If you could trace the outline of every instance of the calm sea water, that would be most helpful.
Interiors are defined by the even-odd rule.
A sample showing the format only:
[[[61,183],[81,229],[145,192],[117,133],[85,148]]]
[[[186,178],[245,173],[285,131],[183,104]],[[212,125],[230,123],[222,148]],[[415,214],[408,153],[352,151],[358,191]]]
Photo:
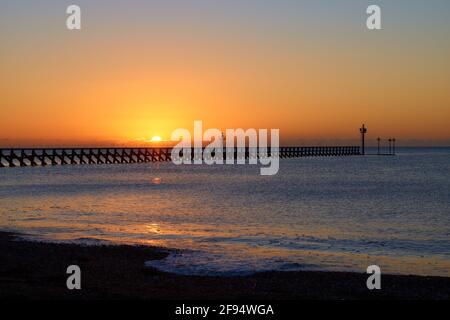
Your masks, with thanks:
[[[450,148],[400,148],[397,157],[374,156],[358,157],[324,157],[281,160],[279,173],[275,176],[259,176],[259,166],[176,166],[170,163],[152,164],[49,167],[43,168],[16,168],[0,169],[0,229],[24,232],[37,239],[56,241],[74,241],[93,244],[105,241],[116,243],[139,243],[183,249],[163,260],[147,264],[162,270],[187,274],[239,274],[267,270],[332,270],[365,272],[368,265],[378,264],[384,272],[395,273],[450,276]]]

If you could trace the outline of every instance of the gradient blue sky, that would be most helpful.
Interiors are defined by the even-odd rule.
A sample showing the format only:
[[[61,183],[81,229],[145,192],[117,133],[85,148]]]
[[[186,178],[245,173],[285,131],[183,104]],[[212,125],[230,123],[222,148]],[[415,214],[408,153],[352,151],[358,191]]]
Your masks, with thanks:
[[[395,136],[406,144],[450,144],[450,61],[450,1],[438,0],[354,1],[301,1],[297,0],[159,1],[8,1],[0,0],[0,129],[0,145],[106,143],[122,143],[158,135],[166,139],[175,128],[192,126],[193,119],[203,120],[208,127],[229,128],[241,127],[280,128],[282,141],[293,144],[308,141],[353,141],[362,122],[366,123],[372,136]],[[65,28],[65,9],[70,3],[82,7],[82,30],[73,32]],[[369,4],[381,5],[383,30],[372,32],[365,29],[366,9]]]

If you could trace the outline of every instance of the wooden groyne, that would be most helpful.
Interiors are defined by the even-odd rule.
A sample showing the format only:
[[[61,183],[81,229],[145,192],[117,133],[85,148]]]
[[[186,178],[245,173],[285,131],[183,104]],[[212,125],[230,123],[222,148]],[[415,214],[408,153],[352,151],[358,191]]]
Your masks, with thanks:
[[[151,147],[147,148],[27,148],[0,149],[0,167],[16,167],[37,166],[60,165],[106,164],[141,163],[171,161],[171,156],[172,148],[162,148]],[[360,146],[319,146],[315,147],[282,147],[275,149],[268,148],[267,155],[277,155],[281,158],[314,157],[315,156],[344,156],[361,155]],[[234,148],[231,154],[233,154],[235,159],[239,158],[243,158],[247,159],[255,156],[258,157],[261,150],[245,148]],[[191,153],[192,159],[204,153],[192,148]],[[224,149],[224,159],[226,156],[226,149]]]

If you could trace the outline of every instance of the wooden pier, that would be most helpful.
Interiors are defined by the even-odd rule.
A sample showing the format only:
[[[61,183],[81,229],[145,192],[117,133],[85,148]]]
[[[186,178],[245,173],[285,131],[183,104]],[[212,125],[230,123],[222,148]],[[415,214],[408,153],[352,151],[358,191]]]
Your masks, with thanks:
[[[18,167],[37,166],[60,165],[104,164],[116,164],[145,163],[152,162],[171,161],[172,148],[158,148],[154,147],[144,148],[119,148],[115,147],[113,148],[19,148],[0,149],[0,167]],[[269,147],[267,151],[268,155],[277,155],[281,158],[290,158],[324,156],[344,156],[361,155],[361,150],[359,146],[319,146],[315,147],[281,147],[273,150]],[[251,149],[247,148],[234,148],[233,154],[235,159],[242,158],[248,159],[255,157],[259,157],[260,150]],[[202,150],[192,148],[191,153],[192,158],[204,155]],[[226,157],[226,150],[224,147],[224,160]]]

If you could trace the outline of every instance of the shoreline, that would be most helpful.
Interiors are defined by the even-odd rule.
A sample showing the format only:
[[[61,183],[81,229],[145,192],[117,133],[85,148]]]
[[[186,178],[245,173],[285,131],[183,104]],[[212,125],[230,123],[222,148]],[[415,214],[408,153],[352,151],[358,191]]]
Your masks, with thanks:
[[[145,261],[164,259],[169,253],[171,249],[139,245],[85,245],[70,243],[39,242],[19,238],[22,234],[0,231],[0,299],[63,300],[102,300],[106,299],[123,300],[193,300],[197,299],[212,300],[218,299],[285,300],[312,299],[340,300],[377,299],[432,300],[450,300],[450,277],[403,275],[381,275],[382,290],[368,290],[366,286],[367,273],[317,271],[263,272],[245,276],[188,276],[162,272],[144,265]],[[66,268],[70,265],[78,265],[81,269],[82,290],[68,290],[66,286],[67,277]]]

